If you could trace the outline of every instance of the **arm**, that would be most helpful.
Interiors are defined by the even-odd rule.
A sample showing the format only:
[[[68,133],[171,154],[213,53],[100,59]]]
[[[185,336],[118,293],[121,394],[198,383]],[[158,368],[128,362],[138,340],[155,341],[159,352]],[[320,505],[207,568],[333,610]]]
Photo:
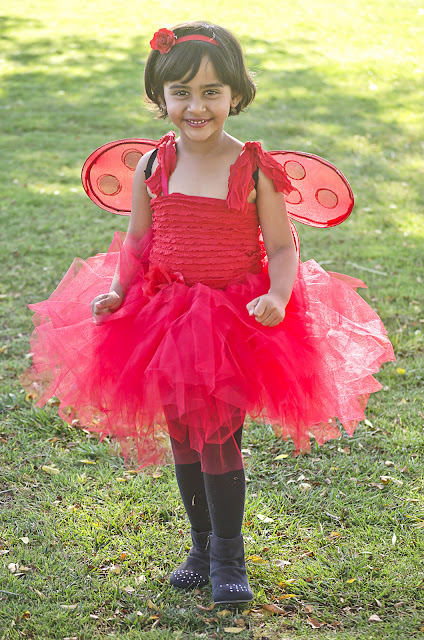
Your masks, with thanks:
[[[133,183],[131,214],[126,238],[124,244],[130,245],[138,243],[152,224],[152,216],[150,206],[150,196],[146,185],[144,181],[145,177],[144,171],[146,167],[150,156],[153,151],[145,154],[140,160],[136,168]],[[97,320],[103,314],[112,312],[117,310],[121,305],[125,296],[125,290],[120,282],[119,263],[118,264],[109,293],[98,295],[91,303],[93,317]],[[126,274],[129,278],[132,274]]]
[[[269,264],[270,287],[269,292],[249,302],[247,306],[250,315],[255,315],[257,321],[266,326],[276,326],[284,319],[285,308],[290,298],[296,277],[298,266],[298,260],[287,214],[283,194],[276,192],[272,181],[260,171],[256,200],[258,213],[266,251],[268,256]]]

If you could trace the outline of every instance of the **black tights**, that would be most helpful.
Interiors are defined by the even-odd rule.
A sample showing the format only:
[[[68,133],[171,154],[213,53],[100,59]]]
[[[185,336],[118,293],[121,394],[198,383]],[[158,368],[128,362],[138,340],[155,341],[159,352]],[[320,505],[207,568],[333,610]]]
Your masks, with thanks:
[[[212,530],[215,535],[222,538],[234,538],[240,534],[243,519],[245,496],[245,476],[241,452],[242,426],[222,445],[206,444],[201,455],[189,447],[188,436],[182,444],[171,437],[171,443],[175,461],[175,469],[177,481],[185,509],[193,529],[198,532],[203,532]]]

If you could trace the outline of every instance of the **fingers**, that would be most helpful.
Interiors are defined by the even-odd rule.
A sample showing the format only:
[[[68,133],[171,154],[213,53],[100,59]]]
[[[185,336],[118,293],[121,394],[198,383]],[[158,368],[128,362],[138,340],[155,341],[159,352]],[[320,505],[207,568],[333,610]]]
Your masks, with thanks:
[[[280,309],[280,304],[278,307],[265,295],[254,299],[246,305],[250,316],[254,315],[256,320],[257,321],[264,326],[275,327],[284,319],[285,313],[284,309]]]
[[[258,297],[254,299],[247,304],[246,307],[248,311],[250,316],[254,315],[255,313],[255,308],[257,304],[260,299],[260,297]]]
[[[95,318],[104,314],[110,313],[116,308],[117,304],[116,296],[109,294],[102,294],[98,296],[93,300],[91,305],[92,313]]]
[[[284,320],[285,314],[281,314],[280,313],[276,314],[271,314],[263,323],[262,321],[263,326],[274,327],[276,326]]]

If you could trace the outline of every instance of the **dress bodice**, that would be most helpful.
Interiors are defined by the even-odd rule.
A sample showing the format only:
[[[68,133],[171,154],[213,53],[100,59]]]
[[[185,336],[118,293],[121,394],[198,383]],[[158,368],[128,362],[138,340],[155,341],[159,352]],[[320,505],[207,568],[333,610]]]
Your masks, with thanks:
[[[290,193],[291,185],[280,165],[269,155],[264,152],[258,142],[249,142],[245,144],[235,163],[230,167],[227,200],[174,193],[168,194],[168,179],[176,165],[176,151],[175,136],[172,132],[163,137],[158,148],[158,164],[155,173],[145,182],[156,197],[151,200],[153,241],[150,256],[150,264],[178,273],[189,286],[198,282],[214,288],[224,288],[229,282],[242,280],[248,272],[257,273],[261,271],[264,254],[260,236],[259,220],[256,205],[246,200],[254,185],[252,174],[258,166],[273,179],[276,190]]]

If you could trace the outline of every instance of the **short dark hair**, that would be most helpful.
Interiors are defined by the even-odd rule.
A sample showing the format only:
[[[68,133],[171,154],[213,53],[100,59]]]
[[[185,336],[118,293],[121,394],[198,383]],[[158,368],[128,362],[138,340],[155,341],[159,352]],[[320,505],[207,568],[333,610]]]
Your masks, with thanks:
[[[230,86],[233,95],[241,97],[239,104],[230,110],[230,115],[237,115],[249,105],[255,97],[256,89],[251,74],[246,67],[240,43],[234,35],[225,28],[205,22],[188,22],[176,26],[172,30],[177,37],[196,34],[215,38],[220,46],[198,40],[185,42],[180,45],[173,46],[169,52],[162,55],[158,50],[152,50],[147,59],[144,76],[146,94],[148,99],[160,109],[161,104],[164,100],[163,89],[164,83],[180,80],[191,81],[197,74],[203,57],[207,56],[213,65],[217,76],[222,83]],[[166,113],[162,113],[162,117],[166,117]]]

